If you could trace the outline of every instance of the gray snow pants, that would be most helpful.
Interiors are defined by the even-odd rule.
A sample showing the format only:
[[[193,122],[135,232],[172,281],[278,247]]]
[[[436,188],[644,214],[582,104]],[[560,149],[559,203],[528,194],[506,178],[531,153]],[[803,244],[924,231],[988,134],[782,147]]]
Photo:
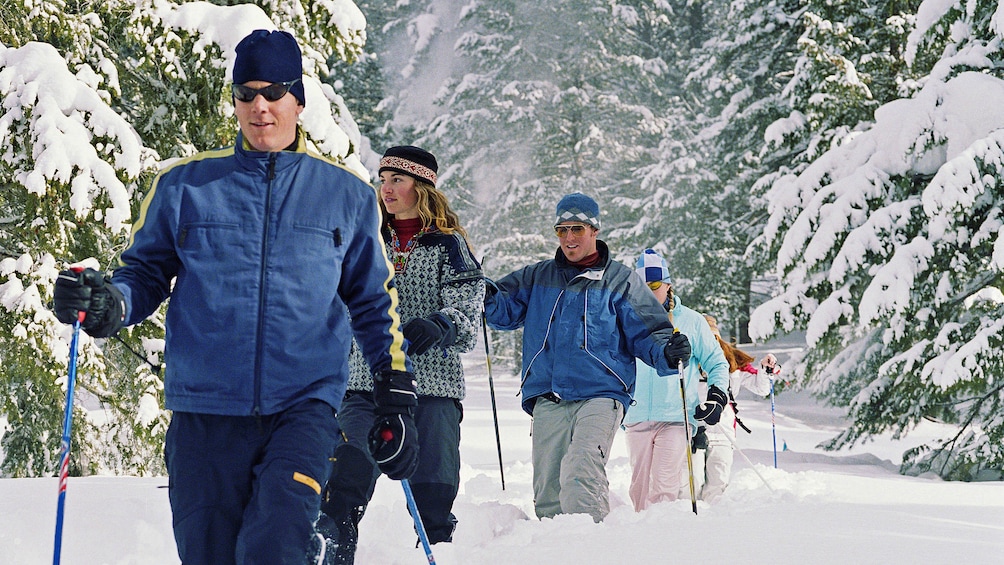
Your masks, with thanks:
[[[552,517],[558,514],[585,513],[591,515],[595,522],[600,522],[609,512],[609,485],[605,469],[615,434],[623,419],[624,409],[620,402],[606,397],[581,401],[563,401],[556,403],[541,397],[537,399],[533,412],[532,433],[532,452],[535,513],[539,518]]]

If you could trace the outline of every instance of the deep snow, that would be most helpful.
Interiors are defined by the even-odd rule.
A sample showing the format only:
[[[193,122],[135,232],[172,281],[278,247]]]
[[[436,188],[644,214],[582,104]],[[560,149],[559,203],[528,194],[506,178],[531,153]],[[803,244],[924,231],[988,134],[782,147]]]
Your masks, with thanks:
[[[927,422],[901,441],[883,437],[847,452],[827,453],[814,446],[836,434],[846,422],[838,410],[822,406],[805,393],[783,392],[774,398],[779,468],[774,469],[770,400],[751,398],[746,390],[739,395],[740,416],[754,433],[739,432],[739,445],[771,487],[736,453],[732,485],[716,506],[700,502],[696,517],[688,500],[659,504],[642,513],[634,513],[627,495],[630,474],[623,434],[618,434],[608,467],[613,510],[603,523],[595,525],[587,515],[569,515],[541,521],[533,517],[530,456],[529,418],[519,410],[516,377],[494,366],[493,376],[505,472],[505,491],[501,485],[484,351],[467,355],[469,389],[462,429],[462,487],[454,510],[460,521],[454,543],[432,546],[438,564],[593,564],[629,562],[646,563],[907,563],[994,562],[1004,555],[1004,483],[950,483],[934,477],[902,477],[895,469],[902,451],[936,434],[938,425]],[[97,477],[69,479],[61,563],[68,565],[177,564],[165,478]],[[0,480],[0,564],[29,565],[51,563],[57,493],[56,478]],[[400,485],[383,477],[362,524],[357,564],[421,564],[427,560],[416,539]],[[787,349],[774,349],[784,361]],[[759,356],[763,348],[745,347]]]

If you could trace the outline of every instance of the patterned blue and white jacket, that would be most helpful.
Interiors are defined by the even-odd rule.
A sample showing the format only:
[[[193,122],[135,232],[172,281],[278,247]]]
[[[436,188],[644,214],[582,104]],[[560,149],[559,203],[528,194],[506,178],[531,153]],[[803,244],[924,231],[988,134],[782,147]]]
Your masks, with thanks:
[[[466,392],[464,374],[460,354],[472,350],[477,342],[485,287],[481,267],[473,256],[464,237],[456,232],[446,234],[436,230],[418,236],[415,247],[408,252],[405,269],[394,278],[400,300],[399,309],[402,325],[417,317],[428,317],[436,313],[446,316],[456,328],[456,342],[446,347],[434,347],[418,356],[409,354],[414,367],[418,395],[464,400]],[[350,365],[349,391],[373,391],[372,373],[357,344],[353,343]],[[385,231],[385,241],[391,237]],[[387,252],[392,252],[388,241]]]

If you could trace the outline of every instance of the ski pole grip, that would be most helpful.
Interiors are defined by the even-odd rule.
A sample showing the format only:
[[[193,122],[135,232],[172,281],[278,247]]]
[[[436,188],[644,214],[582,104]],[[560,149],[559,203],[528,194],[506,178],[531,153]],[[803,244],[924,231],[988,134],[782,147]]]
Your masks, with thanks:
[[[82,324],[86,316],[86,311],[78,311],[77,315],[78,323]],[[74,266],[69,269],[75,273],[79,274],[84,271],[84,267],[80,266]]]

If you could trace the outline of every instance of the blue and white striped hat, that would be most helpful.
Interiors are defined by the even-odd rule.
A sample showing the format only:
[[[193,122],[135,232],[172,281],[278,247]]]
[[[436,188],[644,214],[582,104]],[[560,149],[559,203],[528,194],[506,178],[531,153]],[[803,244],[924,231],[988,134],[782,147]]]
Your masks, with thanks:
[[[600,213],[598,205],[592,198],[581,193],[576,192],[564,196],[559,202],[556,208],[556,217],[555,226],[567,221],[579,221],[598,229],[600,228],[600,222],[599,217]]]
[[[636,266],[636,271],[643,279],[647,283],[659,281],[668,285],[672,285],[672,280],[669,274],[667,263],[657,252],[652,249],[645,249],[637,261]]]

